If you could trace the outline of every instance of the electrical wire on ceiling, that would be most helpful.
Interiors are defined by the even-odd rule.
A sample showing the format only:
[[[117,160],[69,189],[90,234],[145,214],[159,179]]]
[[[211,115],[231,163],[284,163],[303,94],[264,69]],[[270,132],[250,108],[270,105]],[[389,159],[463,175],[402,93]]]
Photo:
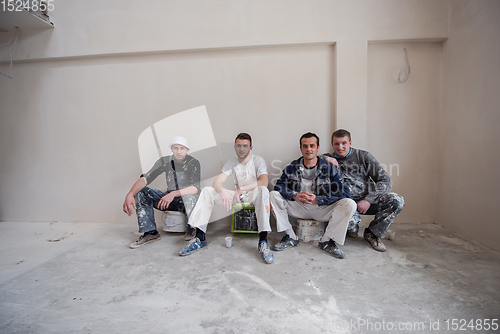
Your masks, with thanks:
[[[1,72],[0,73],[8,78],[13,78],[12,73],[12,57],[11,50],[13,49],[17,42],[19,29],[18,27],[15,27],[15,31],[14,35],[7,43],[0,45],[0,47],[10,44],[10,43],[14,37],[15,38],[14,43],[9,49],[10,65],[10,76]]]
[[[406,48],[404,48],[406,62],[406,66],[403,68],[401,70],[398,77],[398,82],[400,83],[404,83],[409,79],[410,73],[410,66],[408,58],[408,54]],[[401,77],[403,74],[405,78],[401,79]]]

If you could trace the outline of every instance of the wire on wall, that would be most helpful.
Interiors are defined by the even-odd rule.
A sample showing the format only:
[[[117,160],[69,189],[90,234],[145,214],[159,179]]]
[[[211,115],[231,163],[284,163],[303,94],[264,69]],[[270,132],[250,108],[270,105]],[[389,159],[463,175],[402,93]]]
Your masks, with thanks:
[[[406,62],[406,66],[403,68],[401,70],[398,77],[398,82],[400,83],[404,83],[409,79],[410,73],[410,66],[408,58],[408,54],[406,48],[404,48]],[[403,74],[405,78],[401,79],[401,77]]]
[[[17,42],[19,29],[18,27],[15,27],[15,33],[14,35],[7,43],[0,45],[0,47],[7,45],[11,42],[14,37],[15,39],[14,44],[9,48],[10,66],[10,76],[1,72],[0,73],[8,78],[13,78],[12,73],[12,57],[11,50],[13,49]]]

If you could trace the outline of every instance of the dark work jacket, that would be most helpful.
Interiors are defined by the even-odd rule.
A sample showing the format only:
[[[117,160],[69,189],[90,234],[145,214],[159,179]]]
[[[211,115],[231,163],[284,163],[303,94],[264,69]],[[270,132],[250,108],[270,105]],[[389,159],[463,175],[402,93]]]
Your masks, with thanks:
[[[330,205],[341,199],[350,197],[350,189],[344,182],[340,173],[337,168],[327,162],[320,157],[319,158],[316,176],[312,184],[312,191],[316,196],[319,207],[320,206]],[[303,164],[303,157],[293,161],[285,167],[280,178],[276,183],[274,190],[279,192],[285,199],[290,200],[300,192],[303,172],[305,168]]]

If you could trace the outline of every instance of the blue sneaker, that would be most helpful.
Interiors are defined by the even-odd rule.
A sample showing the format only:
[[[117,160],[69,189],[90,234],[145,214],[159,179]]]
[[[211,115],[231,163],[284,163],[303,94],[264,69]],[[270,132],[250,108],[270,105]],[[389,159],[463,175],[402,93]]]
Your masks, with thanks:
[[[206,246],[207,245],[207,241],[200,241],[199,237],[194,237],[196,238],[191,239],[187,247],[183,248],[179,253],[180,256],[184,256],[189,255]]]
[[[259,244],[258,248],[263,260],[266,264],[270,264],[273,263],[274,259],[273,253],[271,251],[267,242],[268,241],[260,241]]]

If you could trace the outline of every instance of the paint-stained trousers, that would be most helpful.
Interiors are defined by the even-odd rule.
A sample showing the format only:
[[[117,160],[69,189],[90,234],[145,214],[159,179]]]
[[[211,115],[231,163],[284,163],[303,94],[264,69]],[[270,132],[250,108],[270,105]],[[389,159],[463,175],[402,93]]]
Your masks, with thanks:
[[[292,228],[288,216],[300,219],[310,219],[328,223],[324,236],[333,240],[340,245],[344,244],[348,223],[350,219],[356,210],[356,203],[351,199],[345,198],[327,206],[322,206],[307,204],[303,204],[299,202],[286,200],[282,197],[280,193],[273,190],[270,194],[270,199],[272,210],[277,222],[277,231],[281,232]]]
[[[165,210],[159,210],[158,204],[161,198],[170,192],[164,192],[154,189],[145,186],[135,197],[137,210],[136,211],[140,233],[143,233],[157,230],[157,226],[155,222],[154,209],[162,211],[174,211],[185,212],[189,216],[193,209],[196,203],[196,195],[185,195],[181,197],[175,197],[174,199]]]
[[[404,199],[401,195],[390,192],[381,195],[377,198],[376,202],[372,204],[364,215],[375,215],[375,216],[368,228],[374,234],[378,237],[383,238],[386,231],[399,213],[400,213],[405,204]],[[352,229],[361,222],[361,218],[360,214],[357,210],[349,222],[348,229]]]
[[[212,187],[205,187],[201,192],[199,199],[190,216],[189,223],[192,227],[196,227],[205,232],[215,204],[220,205],[221,201],[221,195]],[[243,199],[243,203],[250,203],[254,206],[257,219],[258,231],[271,231],[269,219],[270,218],[269,191],[266,187],[260,186],[245,195]],[[234,195],[234,191],[227,190],[232,199]]]

